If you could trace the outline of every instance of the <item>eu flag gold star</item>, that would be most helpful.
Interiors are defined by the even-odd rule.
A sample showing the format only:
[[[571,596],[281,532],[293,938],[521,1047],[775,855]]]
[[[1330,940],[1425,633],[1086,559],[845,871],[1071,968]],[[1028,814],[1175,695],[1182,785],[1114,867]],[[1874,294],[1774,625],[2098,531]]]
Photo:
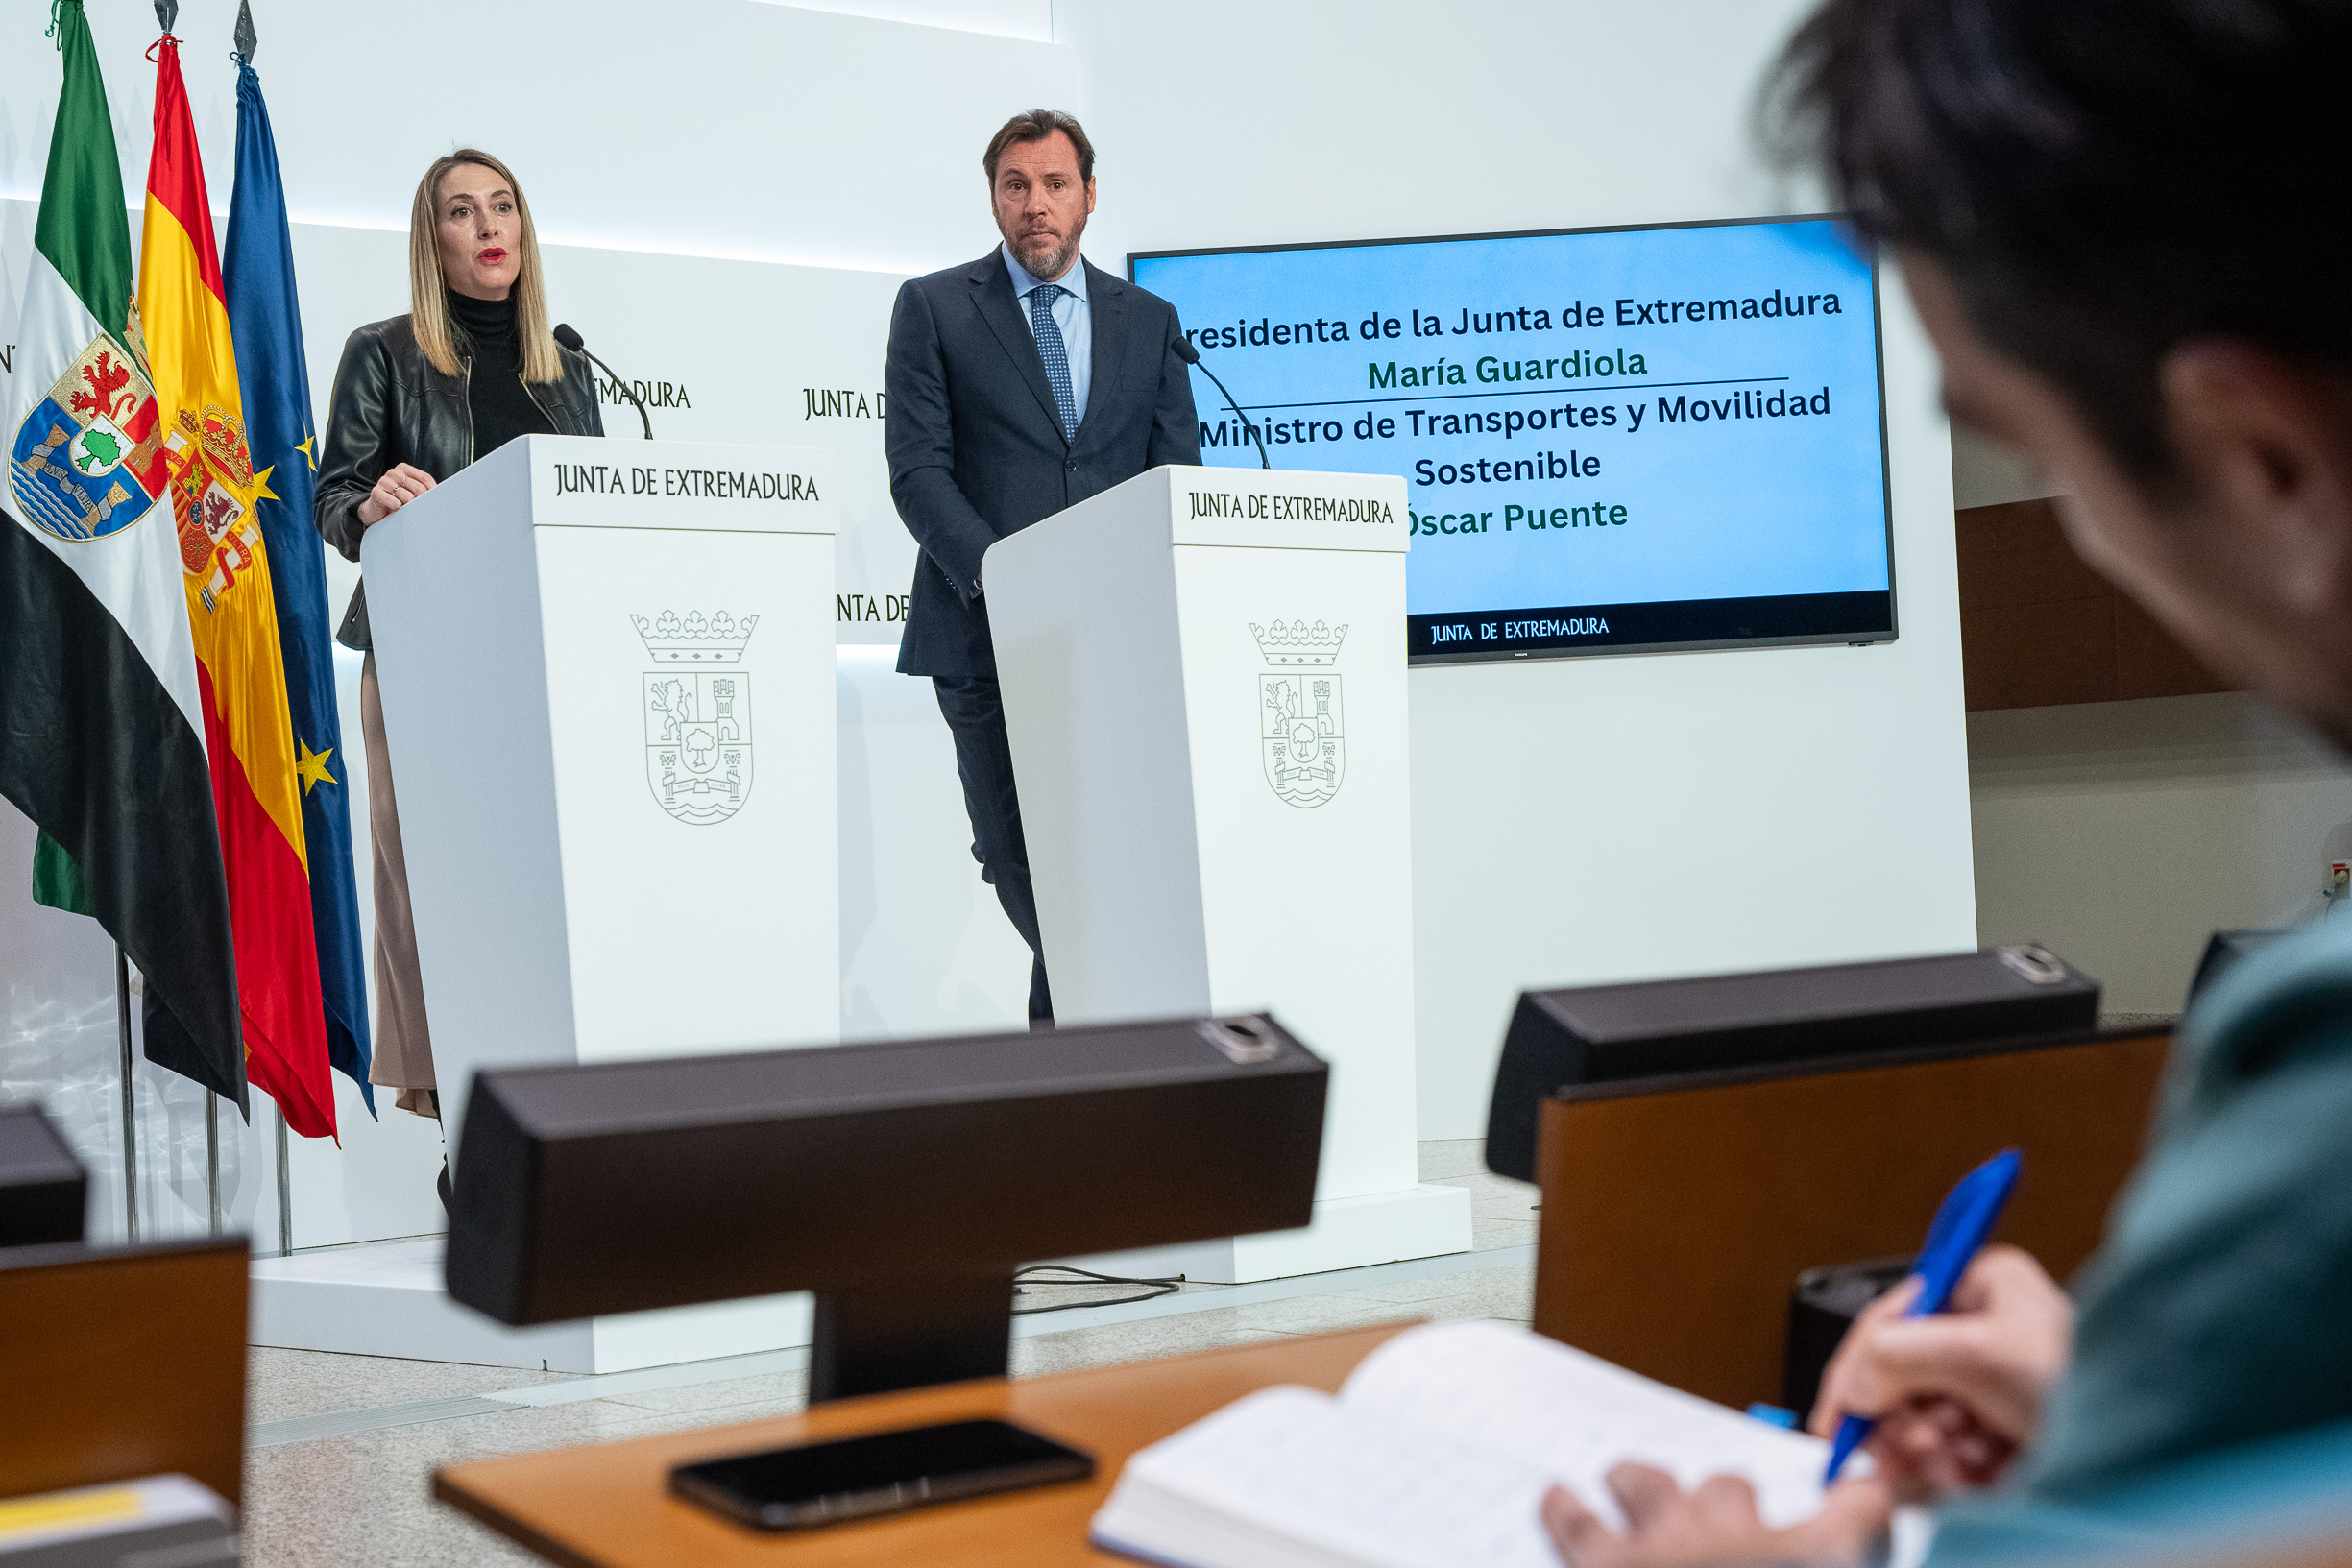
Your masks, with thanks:
[[[299,759],[297,765],[298,776],[303,780],[303,791],[305,796],[316,783],[339,784],[327,769],[327,759],[332,755],[334,748],[315,753],[303,742],[298,738]]]
[[[316,437],[307,435],[304,440],[297,446],[296,449],[305,457],[311,470],[315,472],[318,467],[317,458],[313,448]]]

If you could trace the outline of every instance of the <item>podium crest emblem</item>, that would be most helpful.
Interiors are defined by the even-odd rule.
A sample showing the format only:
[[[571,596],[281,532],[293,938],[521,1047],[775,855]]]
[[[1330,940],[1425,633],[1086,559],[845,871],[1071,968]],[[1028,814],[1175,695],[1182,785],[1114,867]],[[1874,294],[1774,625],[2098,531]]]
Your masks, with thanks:
[[[1278,621],[1249,625],[1266,663],[1276,673],[1260,673],[1257,679],[1260,752],[1265,777],[1277,798],[1296,808],[1315,808],[1334,799],[1344,780],[1346,760],[1343,681],[1335,667],[1348,628],[1300,620]]]
[[[657,617],[630,616],[656,668],[642,676],[646,777],[655,801],[672,818],[690,826],[712,826],[733,817],[748,797],[753,784],[753,737],[748,672],[741,667],[744,652],[759,617],[747,616],[739,622],[723,610],[707,616],[697,610],[682,616],[667,609]]]

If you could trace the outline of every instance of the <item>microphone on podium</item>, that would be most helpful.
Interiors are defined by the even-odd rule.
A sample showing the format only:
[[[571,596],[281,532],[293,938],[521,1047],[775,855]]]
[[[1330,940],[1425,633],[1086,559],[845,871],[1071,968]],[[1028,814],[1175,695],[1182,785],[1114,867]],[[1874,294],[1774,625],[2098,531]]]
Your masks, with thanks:
[[[580,334],[568,324],[558,324],[552,329],[552,335],[563,348],[585,355],[610,378],[615,388],[634,404],[640,414],[645,440],[654,440],[649,418],[643,400],[630,385],[618,376],[606,363],[586,349]]]
[[[1201,369],[1218,388],[1255,443],[1260,453],[1262,469],[1272,470],[1257,427],[1243,411],[1220,378],[1202,363],[1196,346],[1187,338],[1179,336],[1172,341],[1172,348],[1178,357],[1190,366]]]

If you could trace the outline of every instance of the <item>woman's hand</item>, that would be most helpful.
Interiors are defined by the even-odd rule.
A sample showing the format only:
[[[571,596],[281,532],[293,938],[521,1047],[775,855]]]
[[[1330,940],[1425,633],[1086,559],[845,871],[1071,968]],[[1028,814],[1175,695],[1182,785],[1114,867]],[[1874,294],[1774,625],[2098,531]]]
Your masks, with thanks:
[[[1909,1280],[1863,1310],[1830,1363],[1809,1425],[1816,1435],[1831,1436],[1847,1412],[1878,1419],[1868,1446],[1879,1472],[1905,1502],[1931,1501],[1957,1489],[1991,1484],[2038,1431],[2043,1397],[2071,1359],[2073,1303],[2028,1253],[2003,1244],[1981,1250],[1955,1288],[1947,1313],[1907,1319],[1901,1315],[1917,1294],[1918,1280]]]
[[[358,514],[363,524],[371,526],[396,512],[408,501],[434,488],[435,482],[430,475],[409,464],[398,463],[381,476],[359,505]]]
[[[1736,1476],[1715,1476],[1685,1493],[1671,1475],[1648,1466],[1626,1462],[1610,1471],[1606,1481],[1627,1522],[1623,1532],[1614,1532],[1564,1488],[1555,1486],[1542,1501],[1543,1521],[1557,1552],[1569,1568],[1841,1568],[1863,1563],[1892,1519],[1893,1498],[1883,1481],[1857,1477],[1831,1487],[1819,1513],[1793,1526],[1774,1530],[1760,1520],[1752,1484]]]

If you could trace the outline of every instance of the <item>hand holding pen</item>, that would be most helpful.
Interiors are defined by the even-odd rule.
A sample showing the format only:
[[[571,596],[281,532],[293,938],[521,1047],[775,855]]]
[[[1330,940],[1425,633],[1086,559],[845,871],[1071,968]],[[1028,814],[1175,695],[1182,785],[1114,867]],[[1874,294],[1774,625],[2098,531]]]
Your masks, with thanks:
[[[1878,1469],[1904,1502],[1929,1502],[1954,1491],[1992,1484],[2037,1433],[2044,1397],[2070,1359],[2073,1318],[2073,1302],[2029,1255],[2012,1245],[1985,1247],[1961,1275],[1943,1313],[1927,1316],[1906,1315],[1920,1287],[1909,1280],[1864,1310],[1827,1368],[1809,1429],[1829,1438],[1849,1411],[1879,1412],[1867,1444]]]
[[[1940,1204],[1922,1245],[1900,1316],[1907,1320],[1944,1312],[1967,1267],[1989,1238],[2014,1189],[2022,1164],[2019,1152],[2011,1148],[1996,1156],[1964,1176]],[[1823,1484],[1834,1484],[1847,1460],[1870,1436],[1875,1417],[1847,1411],[1837,1424]]]

